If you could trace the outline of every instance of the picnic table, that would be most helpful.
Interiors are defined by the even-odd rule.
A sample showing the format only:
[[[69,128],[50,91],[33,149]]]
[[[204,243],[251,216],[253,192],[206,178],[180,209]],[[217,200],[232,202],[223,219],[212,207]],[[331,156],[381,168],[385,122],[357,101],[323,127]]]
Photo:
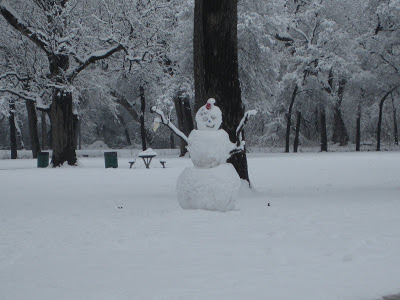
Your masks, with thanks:
[[[139,153],[138,156],[142,158],[147,169],[149,169],[152,159],[157,156],[157,153],[153,150],[150,148],[149,148],[144,151]]]

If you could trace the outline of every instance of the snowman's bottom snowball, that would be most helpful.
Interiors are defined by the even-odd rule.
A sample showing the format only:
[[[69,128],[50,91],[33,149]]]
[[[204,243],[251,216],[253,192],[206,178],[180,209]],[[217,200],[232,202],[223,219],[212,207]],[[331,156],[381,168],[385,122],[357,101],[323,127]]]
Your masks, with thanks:
[[[241,181],[234,167],[230,164],[223,164],[213,168],[205,168],[189,167],[184,169],[177,181],[177,186],[178,202],[183,209],[202,209],[206,210],[226,212],[226,211],[235,210],[236,206],[236,202],[241,183]]]

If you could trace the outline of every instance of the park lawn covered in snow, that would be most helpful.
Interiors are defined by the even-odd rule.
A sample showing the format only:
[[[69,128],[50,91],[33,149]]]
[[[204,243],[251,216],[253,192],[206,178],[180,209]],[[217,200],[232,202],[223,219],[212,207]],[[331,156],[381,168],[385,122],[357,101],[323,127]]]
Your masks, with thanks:
[[[249,173],[257,192],[243,190],[239,202],[240,210],[225,213],[196,210],[182,210],[176,200],[175,183],[183,168],[192,164],[188,158],[167,158],[167,168],[163,169],[156,159],[148,170],[139,161],[129,170],[128,158],[119,158],[119,169],[104,169],[104,158],[80,158],[78,167],[69,167],[38,169],[33,159],[0,160],[0,299],[58,299],[283,299],[332,300],[379,299],[384,295],[400,292],[400,152],[395,152],[350,153],[257,154],[249,156]]]

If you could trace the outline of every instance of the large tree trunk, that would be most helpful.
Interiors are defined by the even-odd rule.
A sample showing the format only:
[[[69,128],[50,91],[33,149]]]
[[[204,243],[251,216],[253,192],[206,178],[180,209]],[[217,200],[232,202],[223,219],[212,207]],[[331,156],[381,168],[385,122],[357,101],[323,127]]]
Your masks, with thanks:
[[[287,114],[287,120],[286,135],[285,152],[287,153],[289,152],[290,142],[291,121],[293,107],[296,96],[297,95],[298,85],[296,85],[292,94],[291,102],[290,102]]]
[[[36,110],[35,105],[32,101],[26,101],[26,106],[28,115],[29,129],[30,139],[31,143],[31,147],[33,158],[37,158],[37,156],[40,151],[40,147],[38,131],[37,118]]]
[[[12,99],[9,103],[9,109],[10,107],[9,114],[9,119],[10,137],[11,158],[12,159],[17,159],[17,139],[15,119],[15,103]]]
[[[328,143],[326,123],[326,117],[325,108],[321,105],[319,109],[319,125],[320,139],[320,143],[321,151],[323,152],[327,152],[328,150]]]
[[[191,110],[190,101],[188,97],[183,95],[180,91],[175,98],[174,101],[178,122],[179,130],[183,132],[187,137],[190,133],[194,128],[193,119]],[[184,156],[187,152],[187,147],[186,149],[187,143],[182,139],[180,139],[180,156]]]
[[[339,81],[339,85],[337,95],[338,98],[335,105],[334,110],[334,116],[333,133],[332,140],[335,144],[339,143],[340,146],[344,146],[348,144],[349,140],[349,139],[345,125],[343,119],[341,110],[341,106],[343,98],[345,86],[347,82],[344,78]]]
[[[379,113],[377,131],[377,146],[376,151],[380,151],[381,149],[381,132],[383,113],[383,106],[385,101],[390,94],[397,89],[397,86],[396,86],[385,94],[380,101],[379,106]]]
[[[141,133],[142,149],[144,152],[147,148],[146,141],[145,120],[145,94],[143,86],[140,86],[140,90],[141,108],[140,121]]]
[[[238,70],[237,35],[237,0],[195,0],[194,43],[194,67],[195,89],[195,107],[196,111],[205,104],[208,98],[215,98],[222,112],[223,118],[222,128],[227,131],[232,142],[236,140],[236,129],[244,113],[244,108],[242,104]],[[234,155],[229,160],[233,165],[241,178],[249,181],[247,162],[245,151]]]
[[[175,143],[174,134],[171,130],[170,135],[170,149],[175,149]]]
[[[76,165],[77,161],[75,146],[75,127],[76,123],[74,120],[73,107],[72,94],[67,91],[54,88],[53,91],[53,99],[50,112],[51,116],[52,148],[53,152],[52,159],[52,163],[53,167],[61,166],[65,161],[70,165]]]
[[[41,111],[41,133],[42,143],[42,147],[41,147],[43,150],[48,149],[48,145],[49,145],[47,127],[46,118],[47,112],[43,111],[42,113]]]
[[[53,167],[61,166],[65,161],[70,165],[76,165],[77,161],[76,152],[76,141],[75,137],[76,131],[76,117],[73,113],[73,104],[72,93],[64,89],[54,87],[52,93],[52,102],[50,112],[52,147],[53,152],[52,157],[52,163]],[[68,69],[69,63],[69,58],[65,55],[56,55],[54,56],[49,56],[49,65],[51,76],[51,78],[62,85],[64,84],[63,79],[63,73]]]
[[[344,146],[348,144],[349,139],[345,125],[343,119],[341,111],[340,106],[335,106],[334,109],[333,132],[332,139],[333,143],[338,144],[341,146]]]

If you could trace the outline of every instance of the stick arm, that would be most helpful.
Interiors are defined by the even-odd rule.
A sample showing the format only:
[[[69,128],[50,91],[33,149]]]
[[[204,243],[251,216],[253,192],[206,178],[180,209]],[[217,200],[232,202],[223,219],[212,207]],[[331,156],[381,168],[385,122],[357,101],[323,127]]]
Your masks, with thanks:
[[[243,139],[243,132],[245,124],[247,123],[250,117],[256,115],[258,111],[254,110],[248,110],[250,111],[246,111],[238,126],[236,130],[236,140],[235,147],[230,151],[230,155],[233,155],[240,152],[244,151],[245,142]]]
[[[236,146],[239,147],[244,142],[243,139],[243,133],[244,127],[248,121],[250,117],[256,115],[258,111],[254,110],[248,110],[250,111],[246,111],[238,126],[236,130]]]
[[[180,137],[186,142],[189,144],[188,139],[185,134],[178,129],[175,125],[171,123],[169,119],[167,119],[162,111],[155,106],[154,106],[150,108],[150,112],[157,114],[161,119],[161,123],[170,128],[174,133]]]

